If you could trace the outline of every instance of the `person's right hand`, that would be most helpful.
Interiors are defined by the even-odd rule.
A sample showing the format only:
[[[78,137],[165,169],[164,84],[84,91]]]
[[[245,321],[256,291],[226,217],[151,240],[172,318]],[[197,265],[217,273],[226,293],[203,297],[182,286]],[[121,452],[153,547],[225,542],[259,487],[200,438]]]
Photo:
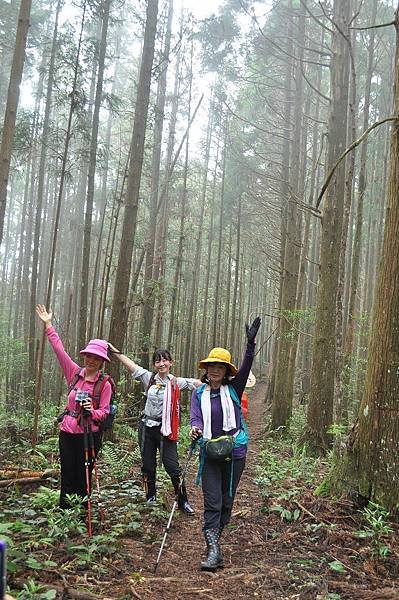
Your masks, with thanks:
[[[36,306],[36,312],[38,316],[43,322],[46,326],[47,327],[51,326],[52,316],[52,312],[48,312],[45,306],[40,304]]]
[[[120,351],[108,341],[108,346],[110,352],[111,350],[111,352],[120,354]]]
[[[202,430],[196,427],[192,427],[190,433],[190,437],[192,441],[194,441],[198,439],[202,436]]]

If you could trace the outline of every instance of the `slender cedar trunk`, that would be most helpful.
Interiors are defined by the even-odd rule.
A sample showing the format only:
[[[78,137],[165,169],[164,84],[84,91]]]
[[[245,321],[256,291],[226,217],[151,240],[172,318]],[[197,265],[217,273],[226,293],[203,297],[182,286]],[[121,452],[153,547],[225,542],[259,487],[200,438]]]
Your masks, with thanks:
[[[342,463],[336,471],[335,475],[342,486],[349,487],[365,501],[372,500],[397,515],[399,503],[399,463],[397,450],[399,442],[399,421],[397,417],[397,403],[399,384],[399,190],[399,117],[392,124],[390,171],[387,199],[387,207],[383,246],[373,312],[364,396],[360,407],[357,425],[352,432],[352,442]],[[399,115],[399,4],[395,13],[396,45],[394,114]]]
[[[122,347],[126,332],[127,302],[131,271],[131,266],[137,222],[139,195],[143,161],[145,136],[149,102],[151,78],[157,24],[158,0],[148,0],[146,18],[145,31],[136,102],[133,130],[130,151],[130,161],[127,184],[126,200],[115,282],[109,338],[113,340],[116,347]],[[111,370],[115,380],[119,378],[119,361],[112,363]]]
[[[290,354],[290,344],[288,334],[291,328],[288,311],[295,308],[296,285],[297,285],[296,273],[292,270],[296,229],[297,210],[296,203],[289,190],[290,172],[290,152],[291,122],[293,93],[291,88],[292,84],[292,63],[290,57],[292,53],[292,19],[290,18],[288,24],[287,49],[287,60],[285,73],[284,124],[285,132],[282,151],[281,186],[282,212],[281,230],[280,263],[281,275],[279,297],[279,326],[272,384],[269,391],[273,393],[272,414],[272,428],[275,429],[280,426],[288,424],[292,412],[291,400],[285,393],[285,386]],[[288,4],[288,9],[293,9],[291,0]]]
[[[201,188],[200,205],[200,212],[197,229],[197,237],[195,245],[195,252],[191,277],[192,286],[191,289],[191,298],[189,304],[187,326],[187,345],[183,365],[183,373],[189,373],[194,361],[193,354],[193,349],[196,344],[196,340],[195,336],[198,299],[199,279],[201,262],[201,254],[203,234],[203,226],[205,213],[208,171],[210,154],[211,136],[213,120],[213,102],[210,108],[208,120],[205,154]]]
[[[340,246],[342,232],[345,165],[344,161],[336,171],[325,199],[321,247],[320,274],[317,301],[315,330],[313,344],[311,383],[306,430],[304,437],[310,449],[323,453],[330,443],[331,437],[328,431],[333,419],[334,378],[335,370],[336,302],[336,292],[338,283]],[[341,32],[347,35],[351,8],[351,2],[347,0],[334,0],[334,21],[337,25],[333,32],[333,53],[331,67],[331,102],[328,127],[329,137],[327,164],[329,170],[344,150],[346,145],[348,100],[349,64],[348,45]]]
[[[31,180],[32,160],[30,160],[28,164],[25,180],[23,208],[20,233],[19,256],[19,268],[21,271],[21,292],[26,303],[29,293],[29,270],[31,253],[30,255],[29,224],[27,225],[31,210],[30,205],[32,205],[30,184]],[[27,317],[28,310],[24,304],[24,333],[26,336],[28,331],[27,324]],[[17,308],[21,303],[20,298],[17,298]]]
[[[343,403],[344,414],[347,418],[347,413],[350,399],[353,395],[353,389],[351,388],[352,374],[352,361],[354,341],[356,306],[359,283],[361,252],[361,246],[363,222],[363,211],[364,197],[367,183],[366,178],[367,138],[362,145],[361,150],[358,189],[358,200],[355,231],[353,244],[351,278],[351,282],[349,298],[348,319],[345,338],[344,353],[342,375]],[[374,61],[375,29],[370,29],[367,69],[364,96],[363,127],[363,132],[369,125],[371,82],[373,73]],[[375,23],[377,8],[377,0],[375,0],[372,8],[371,23]]]
[[[209,310],[208,306],[209,302],[209,290],[210,274],[212,261],[212,257],[214,225],[214,212],[216,192],[217,176],[217,171],[219,160],[220,139],[218,136],[214,169],[213,176],[212,191],[210,205],[210,219],[208,233],[207,260],[205,268],[205,277],[203,293],[202,316],[200,330],[199,350],[201,357],[205,355],[208,344],[207,334],[208,330],[207,318],[209,314]]]
[[[144,275],[143,303],[139,330],[142,336],[141,365],[145,368],[149,368],[150,364],[149,357],[149,350],[151,343],[151,338],[157,282],[154,277],[154,258],[155,252],[160,172],[161,154],[165,113],[167,78],[167,73],[170,56],[171,34],[173,14],[173,1],[169,0],[169,5],[165,37],[161,66],[161,73],[158,84],[153,139],[153,151],[151,169],[151,179],[149,223],[147,236]]]
[[[63,198],[69,148],[71,138],[72,120],[75,108],[80,53],[81,49],[86,11],[86,3],[84,3],[80,32],[75,63],[74,70],[74,77],[71,94],[70,95],[71,99],[62,163],[58,196],[55,213],[50,260],[46,300],[46,306],[50,306],[53,282],[54,266],[57,244],[61,206]],[[43,328],[37,359],[36,373],[35,400],[32,433],[32,446],[35,447],[37,442],[42,384],[45,332]]]
[[[303,116],[308,114],[309,103],[304,104],[303,78],[302,76],[305,40],[305,15],[302,11],[298,16],[297,53],[295,71],[296,84],[294,114],[297,115],[294,123],[292,157],[292,163],[290,187],[296,197],[295,202],[303,202],[306,160],[307,136],[307,121]],[[290,252],[292,263],[290,269],[293,275],[291,283],[293,287],[292,292],[288,297],[289,303],[291,297],[294,304],[293,309],[297,311],[301,309],[304,277],[300,277],[301,251],[304,246],[302,239],[302,211],[296,210],[293,246]],[[289,360],[285,386],[288,404],[292,406],[288,412],[292,413],[292,407],[294,392],[294,383],[299,334],[299,324],[294,317],[291,323]]]
[[[175,317],[179,314],[177,292],[181,283],[181,276],[183,261],[185,230],[185,225],[187,217],[187,196],[188,194],[187,185],[189,162],[189,132],[186,137],[184,170],[183,181],[183,185],[181,193],[180,221],[179,234],[179,239],[176,260],[176,265],[172,290],[172,296],[170,312],[170,319],[169,323],[167,347],[171,347],[173,331],[175,324]],[[191,117],[192,83],[193,79],[192,63],[193,59],[193,46],[191,43],[191,57],[189,77],[188,108],[187,122],[190,123]]]
[[[28,30],[30,22],[31,0],[21,0],[17,26],[13,58],[10,75],[6,107],[5,111],[0,149],[0,245],[2,243],[7,196],[7,190],[14,135],[21,83],[26,51],[26,43]]]
[[[237,322],[242,315],[240,311],[237,315],[237,301],[239,289],[240,262],[241,250],[241,223],[242,201],[243,192],[241,191],[238,197],[237,217],[236,236],[236,245],[234,277],[232,306],[233,308],[232,312],[230,336],[230,346],[233,352],[234,351],[236,340],[236,328]],[[216,290],[216,295],[219,295],[219,285]],[[227,327],[227,321],[225,325]]]
[[[303,306],[309,309],[313,304],[312,300],[313,296],[312,292],[314,275],[315,271],[313,261],[314,263],[315,246],[317,238],[317,231],[316,223],[314,219],[311,227],[311,214],[309,210],[306,216],[305,231],[303,241],[303,249],[301,261],[301,277],[308,280],[304,291]],[[315,203],[316,177],[319,170],[317,160],[319,146],[318,142],[319,138],[320,97],[317,93],[314,115],[314,120],[311,135],[312,142],[311,171],[309,186],[308,203],[312,207]],[[302,364],[302,381],[301,388],[302,398],[309,393],[309,361],[310,339],[310,335],[303,335]],[[316,81],[315,85],[316,89],[320,89],[321,83],[322,69],[319,67],[316,74]],[[309,323],[305,328],[305,334],[309,333],[310,328]],[[299,282],[299,290],[306,282]],[[312,238],[312,247],[309,254],[309,247]],[[322,39],[324,39],[324,33]]]
[[[224,212],[225,190],[226,162],[228,131],[228,124],[226,121],[225,128],[225,133],[223,155],[222,180],[220,199],[219,224],[217,262],[214,292],[214,305],[212,329],[212,345],[216,347],[217,339],[217,323],[218,317],[219,295],[219,291],[221,275],[222,249],[223,231],[223,218]]]
[[[89,338],[93,338],[93,331],[96,330],[98,336],[99,319],[95,327],[95,316],[97,312],[97,302],[101,304],[101,295],[103,288],[100,284],[99,280],[99,276],[101,265],[101,252],[103,245],[103,237],[108,206],[108,200],[107,185],[109,174],[109,163],[111,151],[111,138],[113,118],[111,110],[108,116],[107,129],[105,139],[105,144],[106,152],[102,178],[100,209],[100,225],[98,233],[97,249],[95,260],[92,286],[91,297],[89,321],[87,334]],[[115,64],[111,91],[111,95],[115,95],[119,74],[119,69],[120,63],[118,59]],[[121,33],[119,27],[116,33],[115,55],[119,56],[120,51]]]
[[[346,274],[345,270],[347,250],[348,230],[352,205],[353,185],[356,152],[354,150],[348,158],[345,185],[344,212],[341,239],[341,246],[339,262],[339,274],[337,294],[336,350],[335,371],[335,397],[336,421],[348,422],[348,413],[347,404],[343,402],[343,393],[341,376],[343,365],[343,345],[342,343],[344,334],[343,313],[343,307],[342,303],[343,299]],[[348,124],[348,144],[354,142],[356,137],[357,93],[356,76],[354,54],[354,47],[355,35],[351,31],[351,37],[347,39],[351,61],[350,76],[350,84]],[[349,253],[352,251],[349,246]]]
[[[38,270],[39,258],[39,249],[43,212],[43,205],[47,159],[47,151],[51,111],[53,86],[58,33],[58,21],[62,0],[58,0],[55,16],[50,58],[48,68],[48,72],[42,133],[36,197],[36,205],[34,229],[32,256],[32,265],[30,293],[30,309],[28,350],[29,354],[29,370],[32,381],[35,376],[35,332],[36,328],[35,315],[35,307],[37,303]]]
[[[166,156],[166,174],[163,189],[163,196],[162,203],[159,209],[158,224],[158,239],[156,239],[156,245],[153,274],[154,280],[159,281],[159,292],[157,300],[155,338],[159,345],[163,337],[162,331],[164,315],[165,297],[165,284],[164,277],[165,273],[166,251],[167,246],[166,241],[169,219],[169,201],[170,175],[175,143],[177,115],[179,103],[179,95],[181,75],[181,66],[182,46],[180,43],[176,59],[176,64],[174,80],[174,86],[170,112],[170,118]],[[179,38],[182,39],[183,33],[183,19],[181,19],[180,26]]]
[[[103,86],[108,29],[111,0],[104,0],[101,6],[101,35],[98,60],[98,68],[90,142],[87,188],[84,222],[82,265],[80,287],[79,332],[79,339],[78,343],[79,347],[84,348],[86,340],[89,275],[93,212],[95,178],[97,159],[98,134],[99,130],[99,117],[103,90]]]
[[[233,225],[231,220],[230,223],[229,232],[228,255],[227,280],[226,305],[226,315],[225,320],[226,326],[230,321],[230,312],[231,292],[232,270],[233,259],[232,256],[233,232]],[[229,345],[229,335],[228,326],[224,327],[223,342],[223,347],[228,349]]]

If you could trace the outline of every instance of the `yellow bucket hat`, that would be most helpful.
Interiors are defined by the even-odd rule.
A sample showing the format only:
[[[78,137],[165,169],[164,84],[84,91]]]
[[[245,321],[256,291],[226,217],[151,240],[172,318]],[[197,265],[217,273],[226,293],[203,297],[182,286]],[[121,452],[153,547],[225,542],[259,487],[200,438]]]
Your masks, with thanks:
[[[217,347],[211,350],[207,358],[202,360],[198,363],[199,368],[206,368],[206,363],[222,363],[227,365],[230,369],[232,375],[236,375],[237,369],[234,364],[231,363],[231,355],[229,351],[223,348]]]

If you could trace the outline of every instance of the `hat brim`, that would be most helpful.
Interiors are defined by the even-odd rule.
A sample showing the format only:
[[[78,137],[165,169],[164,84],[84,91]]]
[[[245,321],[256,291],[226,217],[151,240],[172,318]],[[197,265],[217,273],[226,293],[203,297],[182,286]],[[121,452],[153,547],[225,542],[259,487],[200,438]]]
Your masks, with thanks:
[[[198,364],[199,368],[205,369],[206,368],[206,364],[213,363],[220,363],[225,365],[229,367],[231,374],[232,375],[236,375],[238,371],[236,367],[232,363],[228,362],[215,358],[208,358],[201,360]]]
[[[254,374],[250,370],[247,381],[245,385],[246,388],[252,388],[256,383],[256,378]]]
[[[111,362],[108,356],[101,355],[96,352],[92,351],[83,350],[79,352],[81,355],[92,354],[96,356],[100,359],[102,360],[110,363]]]

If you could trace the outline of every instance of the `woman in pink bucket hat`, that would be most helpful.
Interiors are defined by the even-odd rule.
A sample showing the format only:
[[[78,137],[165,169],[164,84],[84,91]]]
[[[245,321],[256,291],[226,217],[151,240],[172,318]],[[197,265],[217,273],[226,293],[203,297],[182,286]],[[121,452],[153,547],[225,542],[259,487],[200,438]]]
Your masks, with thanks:
[[[106,341],[99,339],[90,340],[87,345],[80,353],[84,358],[84,366],[82,367],[75,363],[65,350],[61,340],[52,325],[52,313],[47,311],[44,305],[39,304],[36,308],[36,313],[45,326],[45,332],[63,371],[68,387],[68,399],[66,407],[59,419],[60,423],[59,441],[61,473],[60,508],[69,508],[67,494],[76,494],[82,498],[87,495],[84,450],[84,435],[83,410],[90,418],[94,441],[95,457],[101,446],[101,425],[109,414],[110,402],[112,391],[111,385],[101,372],[104,361],[110,362],[108,355],[108,345]],[[92,460],[90,467],[90,477],[93,466]]]

